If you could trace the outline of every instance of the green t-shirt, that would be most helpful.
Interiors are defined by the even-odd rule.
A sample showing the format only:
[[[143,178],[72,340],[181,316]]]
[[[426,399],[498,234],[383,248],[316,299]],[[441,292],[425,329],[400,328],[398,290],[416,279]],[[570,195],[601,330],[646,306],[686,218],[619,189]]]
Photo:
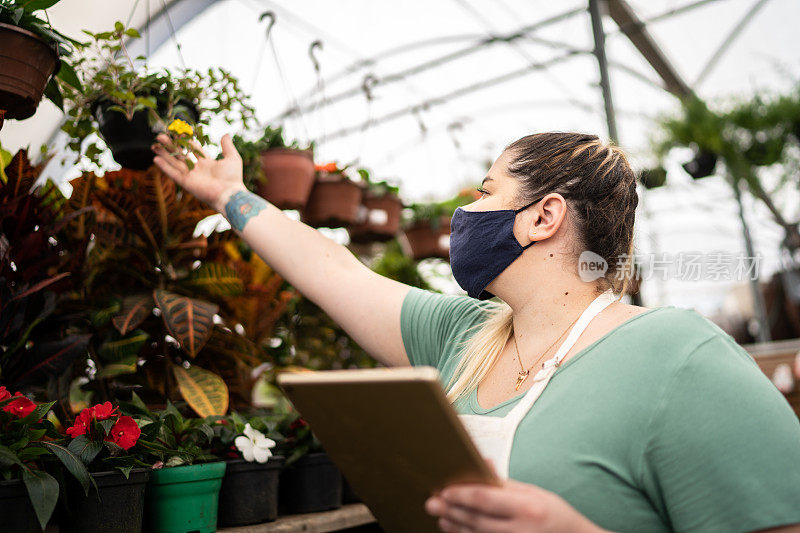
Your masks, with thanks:
[[[728,532],[746,531],[800,522],[800,423],[785,399],[760,370],[750,355],[713,323],[687,308],[661,307],[637,315],[577,353],[560,366],[517,430],[510,460],[510,477],[557,493],[597,525],[614,531],[651,532],[671,531]],[[413,288],[404,299],[401,314],[402,339],[412,365],[428,365],[438,368],[443,384],[447,384],[458,362],[459,345],[472,334],[494,304],[462,296],[444,295]],[[516,404],[521,395],[488,410],[478,407],[475,391],[454,405],[458,413],[503,416]]]

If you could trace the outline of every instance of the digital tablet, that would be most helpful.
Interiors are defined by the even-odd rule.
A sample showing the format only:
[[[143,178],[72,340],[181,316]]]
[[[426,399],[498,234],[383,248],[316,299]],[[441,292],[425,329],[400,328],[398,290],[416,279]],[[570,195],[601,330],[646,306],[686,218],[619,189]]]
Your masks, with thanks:
[[[424,503],[431,494],[452,483],[473,482],[499,485],[500,481],[482,458],[446,397],[434,367],[397,367],[388,368],[292,373],[279,374],[277,381],[295,407],[307,421],[329,455],[343,473],[355,492],[370,509],[382,528],[389,533],[439,531],[435,518],[425,512]]]

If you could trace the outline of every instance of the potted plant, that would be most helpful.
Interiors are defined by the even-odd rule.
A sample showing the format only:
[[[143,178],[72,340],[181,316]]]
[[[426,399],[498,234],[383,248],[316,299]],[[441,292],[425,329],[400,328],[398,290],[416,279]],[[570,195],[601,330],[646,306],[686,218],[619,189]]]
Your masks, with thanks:
[[[154,412],[149,410],[137,395],[133,392],[131,402],[121,404],[122,411],[139,420],[142,435],[140,439],[141,459],[154,466],[146,489],[144,518],[145,530],[157,533],[182,533],[191,532],[210,533],[216,530],[219,491],[227,464],[209,451],[214,433],[207,420],[202,418],[187,418],[169,401],[165,410]]]
[[[10,533],[25,533],[44,530],[55,509],[59,494],[58,478],[65,479],[60,469],[64,469],[77,479],[84,494],[88,493],[91,481],[88,471],[74,453],[56,442],[61,436],[51,420],[46,417],[55,402],[37,404],[18,392],[13,395],[4,386],[0,386],[0,490],[0,514],[3,518],[3,530]]]
[[[345,173],[346,168],[339,168],[336,163],[315,166],[317,173],[315,182],[306,207],[302,212],[302,221],[313,227],[327,227],[331,228],[348,227],[357,221],[365,187],[364,183],[351,180]]]
[[[393,239],[400,229],[403,204],[399,196],[399,188],[391,185],[386,181],[375,182],[371,180],[369,171],[364,168],[357,170],[366,186],[366,191],[363,198],[357,222],[348,229],[351,242],[357,243],[376,242],[384,242]]]
[[[64,208],[65,199],[56,185],[50,180],[39,182],[41,165],[33,167],[22,149],[9,161],[0,151],[0,156],[7,164],[0,180],[0,240],[4,252],[0,254],[0,324],[5,324],[0,330],[0,379],[4,385],[32,394],[49,394],[55,400],[59,390],[66,390],[62,383],[69,373],[73,364],[85,355],[90,336],[79,329],[85,318],[73,309],[74,292],[82,285],[79,272],[83,267],[88,239],[67,238],[67,227],[87,211],[76,210],[70,217]],[[68,414],[60,411],[63,403],[59,401],[54,407],[62,418]]]
[[[283,454],[287,456],[286,465],[280,477],[279,488],[279,508],[281,514],[295,514],[317,512],[339,508],[342,504],[342,475],[311,431],[307,422],[301,418],[288,417],[281,423],[286,429],[282,432],[286,437],[281,447]]]
[[[122,414],[109,401],[82,409],[71,427],[67,428],[67,449],[75,454],[92,474],[95,490],[90,490],[88,495],[74,489],[75,482],[67,483],[67,489],[62,496],[60,532],[111,531],[122,533],[136,533],[142,530],[145,490],[151,472],[150,465],[137,458],[136,449],[141,431],[134,418]]]
[[[219,527],[234,527],[273,521],[278,517],[278,485],[280,472],[284,462],[284,457],[272,455],[272,449],[281,437],[276,431],[277,421],[268,420],[263,417],[253,417],[247,420],[236,412],[226,417],[218,417],[212,425],[215,435],[213,443],[215,453],[225,458],[227,465],[220,492],[219,501],[218,523]]]
[[[464,188],[454,198],[442,202],[425,204],[411,204],[411,217],[407,222],[401,243],[406,253],[416,260],[428,258],[436,258],[449,259],[449,248],[450,220],[456,208],[470,203],[480,198],[480,193],[476,189]]]
[[[230,406],[250,405],[254,369],[270,359],[267,349],[274,321],[283,313],[294,292],[283,289],[283,279],[272,271],[256,254],[241,249],[241,239],[232,231],[215,232],[208,236],[193,234],[199,222],[215,212],[181,189],[155,166],[145,171],[124,170],[107,172],[101,177],[88,172],[70,181],[74,192],[67,205],[69,213],[92,208],[74,219],[73,234],[93,237],[77,300],[82,302],[88,316],[84,329],[92,335],[87,350],[94,372],[87,375],[85,358],[75,371],[78,376],[92,379],[77,385],[78,393],[93,393],[101,401],[128,398],[133,387],[148,405],[162,409],[168,401],[185,400],[200,417],[225,414]]]
[[[80,57],[75,63],[82,90],[63,85],[65,99],[68,103],[67,118],[61,128],[71,137],[70,148],[95,165],[103,149],[95,142],[83,142],[92,134],[97,133],[103,139],[118,163],[125,168],[145,169],[152,165],[154,154],[151,148],[158,131],[174,134],[183,150],[194,151],[188,141],[192,136],[201,143],[207,143],[208,139],[204,132],[204,122],[215,116],[229,123],[239,121],[246,126],[252,120],[253,110],[239,86],[238,80],[225,70],[212,68],[205,72],[186,69],[176,73],[166,69],[152,71],[146,67],[137,69],[132,58],[128,55],[124,39],[140,37],[135,29],[127,29],[118,21],[112,31],[96,33],[87,32],[92,41],[79,46]]]
[[[280,209],[303,209],[307,204],[315,179],[315,169],[313,161],[313,142],[306,148],[300,148],[296,140],[288,145],[284,141],[282,127],[274,128],[267,126],[260,138],[254,141],[249,141],[238,135],[233,138],[234,145],[242,157],[244,166],[244,180],[246,186]]]
[[[80,90],[80,84],[71,65],[59,56],[70,54],[73,46],[80,43],[61,34],[50,25],[48,21],[39,17],[38,13],[56,4],[60,0],[0,0],[0,129],[4,119],[26,119],[34,114],[44,93],[57,107],[62,108],[61,90],[52,75],[57,74],[60,81]]]

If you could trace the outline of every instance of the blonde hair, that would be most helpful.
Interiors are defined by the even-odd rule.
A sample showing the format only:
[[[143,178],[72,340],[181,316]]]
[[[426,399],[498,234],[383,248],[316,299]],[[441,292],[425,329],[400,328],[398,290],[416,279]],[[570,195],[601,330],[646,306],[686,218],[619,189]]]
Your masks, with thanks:
[[[610,264],[606,276],[598,280],[598,292],[610,288],[621,297],[630,289],[633,277],[633,229],[635,209],[638,201],[634,174],[623,151],[616,146],[603,144],[598,137],[579,133],[550,132],[527,136],[507,146],[505,150],[513,150],[515,158],[509,166],[509,173],[520,179],[522,192],[520,200],[524,201],[550,192],[558,192],[567,199],[573,214],[579,239],[578,246],[594,251]],[[447,398],[452,403],[474,390],[497,362],[513,332],[512,308],[503,302],[499,302],[489,311],[485,321],[467,331],[478,330],[461,343],[461,357],[447,387]],[[620,262],[620,255],[629,260]],[[622,282],[618,287],[614,278]]]

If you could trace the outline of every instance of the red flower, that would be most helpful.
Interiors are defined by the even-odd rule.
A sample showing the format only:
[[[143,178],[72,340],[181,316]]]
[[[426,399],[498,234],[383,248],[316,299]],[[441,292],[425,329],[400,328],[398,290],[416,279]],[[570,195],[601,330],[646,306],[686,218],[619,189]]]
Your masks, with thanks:
[[[110,401],[106,401],[105,403],[96,405],[91,408],[93,411],[96,420],[105,420],[110,418],[119,414],[115,412],[117,408],[113,407]]]
[[[7,390],[5,386],[0,386],[0,401],[10,398],[12,395]]]
[[[135,445],[141,433],[140,429],[134,420],[128,416],[121,416],[111,429],[110,434],[104,439],[113,442],[122,448],[127,450]]]
[[[19,392],[16,392],[14,396],[19,398],[13,400],[4,406],[3,407],[3,411],[14,414],[19,418],[23,418],[28,415],[36,409],[36,404],[23,395]],[[6,398],[11,396],[9,394]],[[4,390],[3,392],[8,393]]]
[[[331,173],[334,173],[338,171],[337,165],[335,162],[331,162],[323,165],[315,165],[315,170],[318,171],[323,171]]]
[[[76,418],[72,427],[66,429],[66,433],[72,438],[85,434],[89,431],[93,416],[93,408],[84,408]]]
[[[303,418],[299,418],[292,422],[290,426],[290,431],[295,431],[298,429],[308,426],[308,424]]]
[[[107,402],[83,409],[76,418],[73,426],[66,430],[67,434],[73,438],[85,434],[90,431],[93,420],[105,420],[120,415],[116,412],[116,408],[112,406],[111,402]]]

